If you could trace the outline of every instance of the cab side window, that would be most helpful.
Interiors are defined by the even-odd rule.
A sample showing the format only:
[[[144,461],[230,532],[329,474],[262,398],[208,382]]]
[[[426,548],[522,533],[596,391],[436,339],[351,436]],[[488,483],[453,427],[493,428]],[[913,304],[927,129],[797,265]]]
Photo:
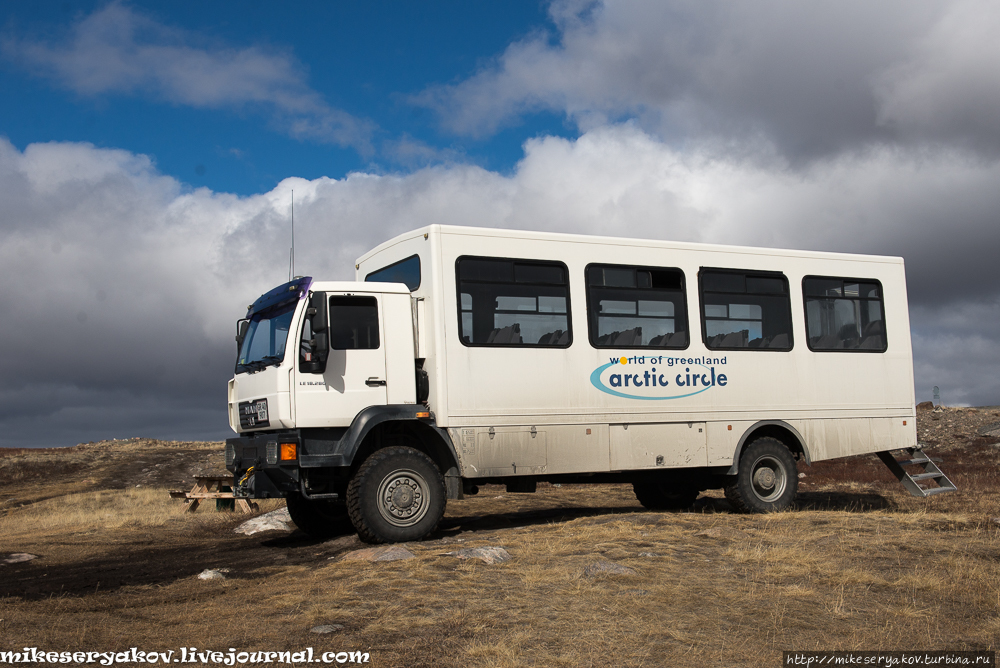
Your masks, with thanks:
[[[329,326],[330,348],[336,350],[369,349],[378,349],[380,345],[378,314],[378,303],[376,297],[350,296],[332,296],[329,300]]]

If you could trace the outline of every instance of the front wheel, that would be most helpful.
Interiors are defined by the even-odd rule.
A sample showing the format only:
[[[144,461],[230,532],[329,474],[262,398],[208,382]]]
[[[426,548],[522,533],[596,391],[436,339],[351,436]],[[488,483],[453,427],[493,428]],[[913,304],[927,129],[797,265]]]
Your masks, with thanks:
[[[347,492],[348,512],[360,539],[371,544],[421,540],[435,530],[444,514],[446,499],[445,483],[437,465],[425,454],[411,447],[393,446],[376,451],[363,463],[350,482]]]
[[[727,499],[739,512],[775,512],[787,509],[792,503],[796,495],[798,479],[795,460],[786,446],[775,438],[763,437],[752,442],[741,455],[737,475],[732,476],[724,491]]]
[[[351,524],[348,518],[347,508],[345,502],[326,499],[307,499],[296,493],[289,495],[286,499],[286,505],[292,520],[298,528],[308,535],[315,538],[326,538],[337,535],[342,535],[350,532]]]

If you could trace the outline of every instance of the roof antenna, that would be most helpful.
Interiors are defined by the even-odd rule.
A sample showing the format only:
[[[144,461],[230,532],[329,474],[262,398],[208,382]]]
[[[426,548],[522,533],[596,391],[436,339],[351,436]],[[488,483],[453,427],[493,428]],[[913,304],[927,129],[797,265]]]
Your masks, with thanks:
[[[294,189],[291,192],[291,237],[290,260],[289,283],[293,279],[294,275]]]

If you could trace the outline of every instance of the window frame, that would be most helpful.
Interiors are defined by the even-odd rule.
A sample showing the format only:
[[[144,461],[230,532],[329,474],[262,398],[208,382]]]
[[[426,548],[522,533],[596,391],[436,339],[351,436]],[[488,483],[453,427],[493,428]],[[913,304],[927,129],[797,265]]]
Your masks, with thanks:
[[[888,349],[888,330],[887,332],[884,288],[880,280],[872,278],[860,278],[837,276],[813,275],[807,275],[802,278],[801,287],[803,302],[803,323],[805,330],[807,347],[813,353],[853,353],[884,354]],[[810,297],[806,291],[805,282],[812,279],[840,281],[842,285],[848,283],[867,284],[877,284],[879,296],[877,300],[881,306],[883,345],[882,349],[842,348],[838,349],[813,349],[810,339],[807,304]],[[868,298],[858,296],[857,301],[875,301]],[[833,299],[835,298],[813,296],[812,299]],[[840,297],[840,299],[855,299],[848,297]]]
[[[715,267],[709,267],[701,266],[698,273],[698,282],[699,316],[702,332],[702,341],[707,350],[738,351],[753,351],[777,353],[787,353],[793,351],[795,343],[793,315],[791,305],[790,283],[784,272],[780,271]],[[776,294],[786,298],[789,343],[787,348],[752,347],[713,347],[709,346],[707,331],[707,318],[705,312],[705,300],[704,279],[705,273],[742,275],[745,279],[749,277],[776,278],[783,282],[785,290],[783,294],[773,293],[742,293],[750,295],[759,295]],[[712,292],[708,294],[732,295],[740,293],[726,292]]]
[[[587,311],[587,323],[588,339],[593,349],[662,350],[688,350],[692,343],[691,321],[689,315],[689,310],[686,274],[680,267],[661,267],[646,265],[635,265],[600,262],[593,262],[587,264],[584,270],[584,283]],[[673,315],[675,322],[682,317],[686,328],[686,342],[683,347],[663,346],[620,346],[596,343],[593,335],[596,328],[591,328],[591,314],[594,314],[595,324],[600,315],[592,298],[589,274],[592,268],[604,268],[627,269],[634,272],[642,270],[657,271],[670,271],[679,273],[681,278],[681,286],[680,290],[682,302],[680,312]],[[639,287],[631,288],[619,288],[638,292],[644,289]],[[641,319],[637,311],[635,317]]]
[[[563,261],[526,258],[517,258],[502,256],[460,255],[455,261],[457,331],[459,341],[463,346],[471,348],[520,349],[566,349],[572,346],[574,339],[572,319],[571,290],[571,276],[567,266]],[[470,281],[474,284],[511,285],[523,285],[556,286],[565,288],[566,310],[565,314],[567,326],[568,340],[566,344],[542,344],[480,343],[464,340],[462,335],[463,329],[462,288],[463,282],[460,272],[460,265],[463,260],[479,260],[509,262],[513,265],[559,266],[564,273],[565,283],[561,284],[530,283],[513,281],[508,283],[481,281]]]
[[[383,282],[390,282],[388,281],[371,281],[370,279],[373,275],[387,270],[416,258],[418,271],[417,273],[418,281],[416,286],[411,289],[408,284],[404,283],[411,293],[419,289],[422,282],[422,264],[419,253],[414,254],[368,273],[365,277],[364,282],[368,283]]]
[[[382,332],[383,319],[381,301],[376,295],[328,293],[326,298],[328,311],[327,324],[327,334],[329,338],[329,351],[347,351],[380,350],[384,347],[384,338]],[[335,347],[333,338],[334,332],[333,324],[334,320],[334,300],[374,302],[376,333],[378,337],[378,345],[374,347],[362,347],[340,348]]]

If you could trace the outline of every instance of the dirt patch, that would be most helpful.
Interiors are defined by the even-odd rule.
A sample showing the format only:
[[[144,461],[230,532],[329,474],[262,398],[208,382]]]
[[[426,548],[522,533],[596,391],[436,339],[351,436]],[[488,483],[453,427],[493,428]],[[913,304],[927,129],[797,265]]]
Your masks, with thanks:
[[[917,429],[960,492],[923,499],[910,498],[874,455],[801,467],[800,496],[794,511],[772,515],[735,515],[719,492],[704,493],[691,513],[645,511],[627,486],[540,486],[536,494],[508,494],[502,487],[484,486],[478,496],[449,504],[445,520],[431,540],[403,545],[414,558],[368,562],[339,558],[364,547],[353,534],[317,542],[297,530],[244,536],[232,530],[248,516],[204,510],[183,515],[181,502],[158,501],[168,487],[189,487],[194,473],[221,469],[222,444],[166,443],[144,439],[85,445],[58,451],[0,453],[5,517],[0,526],[0,554],[37,554],[34,560],[0,565],[0,637],[49,650],[124,651],[136,646],[163,651],[191,645],[200,649],[369,651],[373,666],[706,666],[778,666],[783,649],[996,649],[1000,626],[995,613],[1000,591],[1000,507],[1000,449],[978,432],[1000,418],[996,409],[920,412]],[[98,493],[91,504],[129,493],[132,504],[148,504],[150,517],[127,520],[82,513],[78,523],[43,525],[22,520],[64,498]],[[492,565],[480,559],[459,560],[448,554],[477,548],[502,549],[512,558]],[[616,564],[619,572],[580,577],[592,564]],[[206,569],[225,570],[225,580],[199,580]],[[157,494],[138,495],[135,485],[157,485]]]

